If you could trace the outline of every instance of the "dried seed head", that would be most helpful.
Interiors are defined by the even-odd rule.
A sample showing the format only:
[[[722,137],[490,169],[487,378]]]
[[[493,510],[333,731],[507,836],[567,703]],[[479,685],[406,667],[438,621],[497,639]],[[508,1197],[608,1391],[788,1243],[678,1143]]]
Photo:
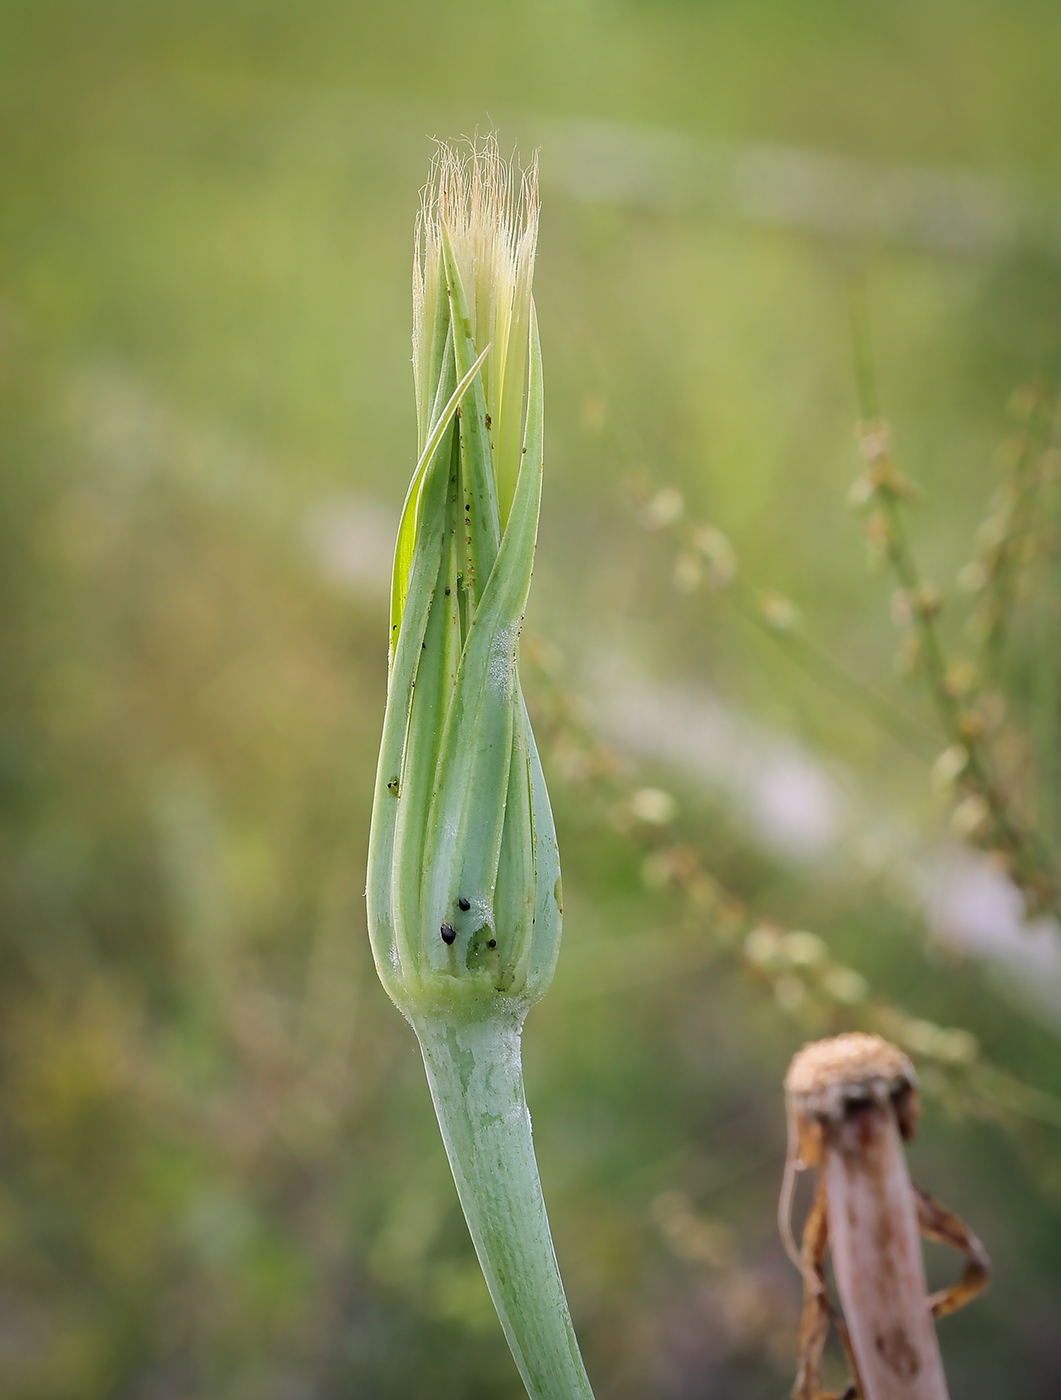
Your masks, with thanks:
[[[871,1101],[886,1102],[898,1093],[916,1088],[916,1076],[908,1057],[894,1045],[877,1035],[853,1032],[806,1045],[793,1059],[784,1081],[785,1089],[801,1114],[818,1118],[839,1118],[848,1103]]]
[[[932,1319],[962,1305],[986,1286],[988,1264],[983,1248],[963,1223],[910,1182],[901,1139],[911,1135],[916,1109],[916,1077],[908,1059],[896,1046],[876,1035],[852,1033],[806,1045],[794,1058],[784,1081],[789,1119],[789,1150],[778,1218],[785,1246],[805,1281],[797,1382],[793,1394],[799,1400],[821,1400],[820,1361],[830,1320],[836,1321],[854,1380],[849,1392],[873,1400],[947,1400],[947,1387]],[[965,1275],[959,1283],[928,1298],[918,1232],[956,1247],[968,1257]],[[817,1190],[797,1251],[790,1218],[796,1172],[817,1166]],[[825,1260],[827,1247],[843,1314],[842,1322],[832,1307]]]
[[[779,1213],[779,1225],[786,1248],[797,1267],[801,1267],[791,1228],[791,1208],[795,1174],[820,1163],[824,1142],[838,1130],[850,1112],[870,1104],[893,1106],[902,1137],[912,1137],[917,1114],[917,1078],[909,1059],[898,1048],[878,1035],[853,1032],[805,1045],[794,1058],[785,1077],[789,1145]]]
[[[917,1078],[909,1059],[895,1046],[878,1035],[855,1032],[808,1044],[794,1058],[784,1080],[789,1113],[791,1154],[796,1171],[817,1163],[823,1133],[839,1125],[851,1109],[873,1103],[894,1106],[902,1135],[908,1139],[913,1134],[917,1113]]]

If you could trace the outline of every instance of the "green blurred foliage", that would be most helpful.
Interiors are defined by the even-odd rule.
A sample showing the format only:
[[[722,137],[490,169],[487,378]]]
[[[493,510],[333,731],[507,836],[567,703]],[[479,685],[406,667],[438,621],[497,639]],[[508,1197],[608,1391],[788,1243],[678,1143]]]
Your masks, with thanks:
[[[912,526],[927,573],[949,584],[995,489],[1008,395],[1054,356],[1061,278],[1053,223],[965,252],[693,203],[584,198],[557,177],[563,132],[593,120],[629,137],[658,128],[737,152],[778,145],[898,167],[953,164],[1052,211],[1059,163],[1061,12],[1040,0],[867,4],[633,0],[365,4],[12,0],[0,13],[0,563],[3,657],[0,673],[0,1389],[13,1400],[517,1397],[519,1389],[465,1234],[410,1033],[377,985],[361,905],[369,799],[384,698],[389,537],[413,459],[409,278],[413,218],[435,135],[499,126],[502,142],[540,143],[545,201],[537,289],[547,377],[547,491],[530,630],[548,640],[554,675],[608,718],[605,674],[712,696],[815,757],[876,821],[942,843],[946,817],[922,762],[796,669],[716,594],[672,589],[673,546],[639,526],[627,484],[669,485],[733,539],[749,579],[795,598],[815,635],[852,672],[927,719],[916,685],[893,675],[888,581],[871,573],[844,495],[857,470],[846,289],[852,271],[866,274],[882,391],[904,469],[926,489]],[[844,1012],[811,999],[786,1013],[741,963],[709,914],[641,876],[654,842],[691,843],[755,916],[821,932],[835,955],[917,1016],[973,1030],[994,1062],[1042,1089],[1061,1093],[1059,1026],[973,961],[926,943],[924,913],[892,871],[848,860],[795,862],[765,848],[729,793],[614,741],[614,786],[587,783],[552,713],[554,683],[534,669],[527,682],[544,734],[564,859],[568,934],[556,984],[527,1029],[528,1087],[559,1254],[600,1399],[781,1396],[791,1378],[799,1290],[773,1234],[784,1142],[781,1075],[802,1038],[844,1028]],[[983,1235],[998,1269],[989,1297],[940,1329],[955,1395],[1055,1397],[1061,1384],[1061,1142],[1057,1132],[945,1093],[930,1098],[914,1172]],[[616,816],[621,786],[673,791],[679,814],[663,834]],[[1036,633],[1017,640],[1016,702],[1035,700]],[[961,646],[960,611],[943,626]]]

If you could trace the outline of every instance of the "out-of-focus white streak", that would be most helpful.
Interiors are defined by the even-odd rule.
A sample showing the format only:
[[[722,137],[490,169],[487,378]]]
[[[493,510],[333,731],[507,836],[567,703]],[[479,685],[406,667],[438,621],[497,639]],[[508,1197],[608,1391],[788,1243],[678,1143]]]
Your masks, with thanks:
[[[666,684],[637,675],[628,659],[612,660],[598,668],[590,689],[601,728],[631,753],[667,766],[680,780],[704,783],[726,796],[742,820],[749,838],[774,856],[797,864],[818,866],[821,875],[852,861],[874,875],[888,869],[897,892],[922,910],[933,940],[958,953],[984,961],[1029,1010],[1061,1034],[1061,933],[1055,920],[1046,917],[1024,923],[1021,894],[987,856],[946,837],[926,838],[924,831],[906,829],[897,818],[880,820],[879,805],[860,792],[852,774],[833,776],[807,748],[730,706],[706,689],[675,683]]]
[[[791,739],[765,727],[706,691],[678,685],[668,685],[619,673],[628,668],[609,666],[593,689],[601,723],[613,737],[635,753],[662,762],[689,778],[699,779],[724,792],[743,817],[754,840],[777,855],[805,864],[832,853],[851,822],[842,788],[812,756]]]
[[[700,138],[681,131],[605,122],[526,118],[525,123],[541,142],[541,181],[549,189],[579,202],[612,204],[678,213],[706,210],[763,225],[799,229],[834,238],[877,238],[959,254],[989,254],[1018,243],[1037,242],[1061,249],[1061,211],[1054,201],[1035,197],[1011,182],[966,169],[897,164],[774,143],[727,142]]]
[[[307,512],[303,522],[303,532],[319,570],[329,581],[357,592],[367,592],[380,597],[389,596],[394,537],[398,526],[396,513],[374,499],[350,495],[320,501]]]

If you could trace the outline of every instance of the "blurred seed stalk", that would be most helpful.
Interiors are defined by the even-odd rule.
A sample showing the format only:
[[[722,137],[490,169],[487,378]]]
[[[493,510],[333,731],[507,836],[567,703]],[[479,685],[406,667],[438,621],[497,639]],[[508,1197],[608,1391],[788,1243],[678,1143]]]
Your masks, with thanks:
[[[888,423],[881,417],[870,351],[865,297],[857,287],[851,300],[862,420],[857,432],[859,452],[867,466],[851,490],[852,505],[864,511],[871,563],[891,569],[900,587],[892,602],[892,617],[901,630],[898,669],[923,676],[946,745],[933,764],[933,783],[953,798],[952,823],[956,832],[987,851],[1023,894],[1027,916],[1058,913],[1061,903],[1056,844],[1058,829],[1058,726],[1061,689],[1056,626],[1061,600],[1057,506],[1058,455],[1055,448],[1059,402],[1057,394],[1035,383],[1014,394],[1009,408],[1017,423],[1001,454],[1006,475],[979,530],[973,560],[959,573],[958,586],[977,597],[965,628],[975,656],[958,656],[948,649],[939,625],[945,594],[919,570],[906,529],[905,508],[919,492],[896,468]],[[1010,715],[1006,694],[1006,639],[1019,623],[1018,610],[1045,614],[1030,619],[1040,638],[1035,657],[1037,676],[1032,713],[1025,721]]]
[[[971,654],[958,653],[946,641],[939,621],[947,600],[942,590],[920,573],[909,538],[905,514],[920,492],[895,464],[890,425],[880,416],[869,353],[864,306],[854,297],[856,357],[863,418],[857,429],[858,452],[865,466],[849,493],[852,506],[863,514],[870,567],[891,569],[898,585],[891,602],[891,617],[901,633],[894,669],[923,681],[934,718],[923,718],[853,674],[814,641],[796,604],[779,592],[758,588],[742,575],[736,548],[718,527],[688,518],[682,494],[669,484],[654,488],[645,477],[629,479],[626,492],[642,528],[667,533],[679,546],[673,565],[673,585],[682,594],[712,586],[822,687],[861,711],[900,743],[930,763],[931,787],[950,804],[952,828],[958,836],[983,850],[1020,891],[1026,919],[1061,913],[1061,874],[1057,854],[1061,831],[1061,652],[1056,644],[1061,616],[1061,454],[1057,446],[1061,400],[1056,390],[1035,382],[1014,393],[1009,408],[1015,427],[999,453],[1005,474],[977,537],[972,559],[958,574],[957,590],[975,599],[964,624]],[[1032,677],[1029,696],[1020,693],[1025,678],[1012,675],[1008,642],[1020,632]]]
[[[650,977],[690,975],[724,959],[736,963],[806,1035],[856,1028],[894,1040],[918,1061],[922,1090],[957,1115],[968,1113],[1011,1127],[1030,1121],[1061,1129],[1061,1099],[1010,1074],[986,1058],[975,1034],[961,1026],[941,1026],[880,993],[860,971],[834,958],[825,939],[811,930],[787,927],[779,916],[754,913],[743,896],[713,873],[711,854],[689,833],[687,816],[674,794],[642,785],[633,759],[601,740],[579,699],[562,683],[563,659],[552,643],[529,637],[524,654],[536,727],[542,736],[550,771],[577,794],[580,812],[621,832],[639,858],[642,884],[657,897],[666,894],[675,899],[668,948],[639,940],[621,955],[610,947],[611,972],[598,961],[594,964],[594,984],[628,985]]]

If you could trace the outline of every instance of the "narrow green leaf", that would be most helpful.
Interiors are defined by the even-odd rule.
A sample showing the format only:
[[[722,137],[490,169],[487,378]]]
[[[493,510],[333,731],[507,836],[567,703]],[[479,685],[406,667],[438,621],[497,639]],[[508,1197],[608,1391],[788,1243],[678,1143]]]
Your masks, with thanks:
[[[408,699],[408,724],[401,765],[400,792],[395,834],[392,901],[398,926],[409,929],[419,971],[423,971],[421,924],[420,883],[426,832],[425,814],[429,809],[437,780],[439,753],[458,668],[462,642],[456,593],[457,555],[452,504],[459,468],[459,451],[455,437],[451,439],[448,471],[442,472],[443,461],[438,462],[439,477],[446,479],[442,543],[436,563],[436,582],[431,595],[414,685]],[[437,939],[428,945],[443,953],[446,946]]]
[[[489,344],[469,366],[447,402],[430,433],[416,466],[403,508],[395,552],[393,571],[391,621],[391,648],[395,647],[409,589],[409,579],[415,545],[417,524],[424,477],[427,467],[452,421],[464,394],[477,375],[490,350]]]

